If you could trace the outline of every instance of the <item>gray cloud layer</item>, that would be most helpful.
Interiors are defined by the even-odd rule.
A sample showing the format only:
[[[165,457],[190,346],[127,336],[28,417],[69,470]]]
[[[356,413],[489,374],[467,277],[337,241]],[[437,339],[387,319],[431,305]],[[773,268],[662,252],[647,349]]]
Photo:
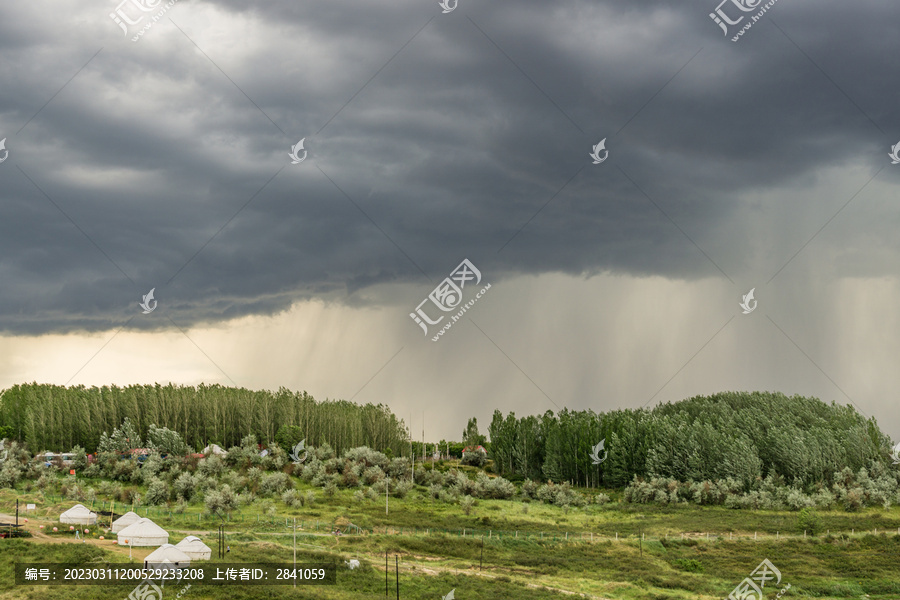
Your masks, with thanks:
[[[117,328],[139,312],[136,303],[152,286],[167,315],[183,327],[245,315],[278,313],[298,299],[320,297],[357,304],[374,300],[358,293],[377,283],[418,282],[426,292],[466,256],[497,282],[514,275],[546,273],[660,275],[673,279],[732,278],[736,293],[772,276],[861,188],[865,188],[804,252],[816,258],[806,267],[844,276],[898,276],[896,186],[900,171],[890,168],[887,150],[900,139],[900,89],[891,60],[900,54],[900,43],[891,26],[900,19],[897,3],[778,3],[737,43],[730,42],[707,16],[715,2],[696,2],[676,7],[657,2],[467,3],[444,16],[434,2],[236,3],[179,1],[137,44],[122,36],[102,6],[63,8],[46,3],[0,8],[0,136],[6,136],[10,157],[0,168],[0,330],[17,335]],[[605,136],[610,159],[592,166],[589,148]],[[292,166],[286,152],[304,136],[309,158]],[[168,327],[168,319],[136,319],[130,327]],[[779,277],[806,277],[792,264]]]

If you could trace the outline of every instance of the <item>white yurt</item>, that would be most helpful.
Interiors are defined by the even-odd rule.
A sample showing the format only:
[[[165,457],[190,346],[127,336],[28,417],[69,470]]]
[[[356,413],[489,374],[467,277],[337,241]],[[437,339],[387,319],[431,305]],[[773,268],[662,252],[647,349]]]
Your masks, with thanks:
[[[191,535],[186,537],[182,541],[174,546],[193,559],[200,560],[209,560],[211,557],[211,548],[206,545],[196,536]]]
[[[149,569],[178,569],[190,567],[191,558],[186,554],[171,544],[164,544],[155,550],[146,557],[144,561],[144,568]]]
[[[116,533],[140,520],[141,518],[136,512],[129,511],[114,521],[111,526],[111,532]]]
[[[168,543],[168,533],[163,529],[148,518],[141,518],[141,519],[117,532],[118,540],[118,545],[131,546],[160,546]]]
[[[62,523],[67,524],[90,525],[96,524],[97,519],[97,515],[81,504],[77,504],[61,514],[59,520]]]

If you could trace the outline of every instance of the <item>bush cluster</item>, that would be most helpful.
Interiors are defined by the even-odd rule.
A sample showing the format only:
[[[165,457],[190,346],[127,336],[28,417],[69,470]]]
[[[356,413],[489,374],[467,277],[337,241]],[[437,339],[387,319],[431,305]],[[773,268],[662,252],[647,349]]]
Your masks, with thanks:
[[[900,504],[900,475],[887,471],[881,463],[873,462],[869,469],[861,468],[855,473],[848,468],[833,474],[833,483],[830,488],[823,482],[807,486],[797,484],[787,485],[782,478],[771,474],[764,479],[759,477],[748,490],[742,482],[731,478],[714,480],[682,482],[667,478],[657,477],[646,479],[636,477],[624,491],[624,501],[630,503],[672,505],[682,503],[692,503],[702,505],[719,505],[738,509],[792,510],[841,508],[850,512],[872,506],[880,506],[886,509]]]
[[[577,506],[576,507],[584,506],[586,503],[584,496],[572,489],[570,483],[554,484],[552,481],[537,488],[535,497],[542,502],[563,507]]]

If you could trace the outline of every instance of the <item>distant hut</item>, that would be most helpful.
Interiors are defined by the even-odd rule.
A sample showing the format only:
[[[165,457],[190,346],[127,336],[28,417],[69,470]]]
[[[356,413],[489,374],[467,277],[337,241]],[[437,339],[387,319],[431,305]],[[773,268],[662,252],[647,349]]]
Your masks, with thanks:
[[[81,504],[77,504],[61,514],[59,520],[62,523],[66,524],[89,525],[95,525],[97,520],[97,515]]]
[[[132,459],[136,459],[140,462],[144,462],[148,457],[151,453],[151,449],[145,448],[135,448],[128,451],[129,454]]]
[[[119,545],[132,546],[160,546],[168,543],[168,533],[158,525],[148,518],[142,518],[117,532]]]
[[[112,523],[111,530],[112,533],[116,533],[140,520],[141,518],[136,512],[129,511],[117,519]]]
[[[144,569],[167,569],[167,570],[186,568],[190,566],[191,558],[175,546],[167,543],[161,546],[148,555],[144,561]]]
[[[206,455],[214,454],[216,455],[223,456],[228,453],[216,444],[212,444],[207,446],[203,450],[203,454]]]
[[[183,552],[193,560],[209,560],[211,557],[211,548],[206,545],[196,536],[190,535],[174,546]]]
[[[486,459],[487,453],[486,449],[480,445],[476,445],[472,446],[468,446],[463,449],[462,456],[462,463],[466,464],[479,466],[483,465]]]

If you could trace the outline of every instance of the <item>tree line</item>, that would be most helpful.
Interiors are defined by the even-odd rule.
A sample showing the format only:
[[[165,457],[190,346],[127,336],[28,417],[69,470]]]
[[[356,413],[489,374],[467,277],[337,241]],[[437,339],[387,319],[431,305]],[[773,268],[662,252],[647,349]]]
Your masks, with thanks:
[[[636,477],[696,481],[735,479],[747,490],[760,479],[772,475],[794,485],[833,484],[834,474],[848,468],[855,473],[876,463],[890,470],[890,439],[880,430],[875,420],[862,417],[854,408],[804,397],[765,392],[727,392],[659,405],[652,409],[622,409],[605,412],[565,410],[521,417],[496,411],[488,428],[490,443],[479,432],[475,418],[469,420],[460,443],[441,441],[441,450],[459,457],[462,445],[485,445],[495,472],[513,480],[549,480],[590,487],[627,487]],[[275,392],[212,385],[182,386],[167,384],[92,387],[19,384],[0,393],[0,436],[23,442],[33,451],[66,451],[78,446],[94,453],[107,432],[114,432],[128,418],[139,438],[148,439],[175,431],[196,451],[213,442],[230,449],[248,435],[289,448],[304,438],[308,447],[328,444],[339,454],[362,445],[396,456],[422,456],[422,444],[411,440],[407,426],[384,405],[359,405],[343,400],[317,401],[308,394],[282,388]],[[599,465],[592,457],[592,450],[603,439]],[[434,447],[428,442],[424,449],[429,457]]]
[[[92,387],[55,385],[31,383],[16,385],[0,393],[0,438],[7,437],[25,443],[33,451],[66,451],[78,445],[92,453],[97,449],[104,432],[113,432],[128,417],[140,436],[145,438],[152,425],[178,432],[187,444],[199,451],[211,442],[227,448],[238,445],[243,437],[253,434],[261,441],[275,441],[278,431],[284,426],[294,428],[311,447],[327,443],[338,452],[362,445],[390,451],[399,456],[409,449],[409,435],[405,424],[394,415],[386,405],[360,405],[342,400],[317,401],[309,394],[281,388],[277,391],[259,391],[215,385],[186,386],[167,384]]]
[[[889,468],[890,438],[880,430],[874,418],[866,419],[853,408],[805,397],[765,392],[725,392],[706,397],[698,396],[675,403],[662,404],[652,409],[624,409],[601,413],[565,410],[520,418],[495,411],[488,429],[493,470],[508,477],[570,481],[575,485],[624,487],[636,477],[663,477],[685,482],[735,478],[747,489],[758,479],[771,474],[798,485],[833,482],[834,474],[848,468],[854,472],[878,463]],[[600,465],[591,458],[592,448],[604,439]]]

